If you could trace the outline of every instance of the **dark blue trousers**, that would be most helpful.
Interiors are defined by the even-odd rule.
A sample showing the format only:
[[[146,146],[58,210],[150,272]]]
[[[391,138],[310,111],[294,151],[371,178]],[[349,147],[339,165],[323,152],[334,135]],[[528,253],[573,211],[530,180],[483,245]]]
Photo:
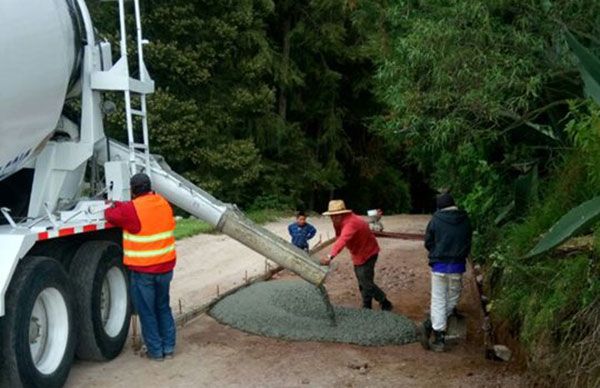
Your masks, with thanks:
[[[168,354],[173,353],[175,347],[176,337],[176,331],[175,324],[170,306],[170,298],[169,294],[170,284],[173,277],[173,272],[158,274],[143,273],[131,271],[131,294],[134,307],[140,319],[143,339],[148,351],[148,355],[153,358],[161,358]]]

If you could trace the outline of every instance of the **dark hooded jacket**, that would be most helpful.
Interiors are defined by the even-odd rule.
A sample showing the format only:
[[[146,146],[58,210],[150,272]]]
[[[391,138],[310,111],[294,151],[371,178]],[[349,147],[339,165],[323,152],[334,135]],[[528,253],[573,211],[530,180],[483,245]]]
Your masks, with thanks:
[[[472,231],[468,215],[465,211],[457,209],[444,209],[436,212],[427,226],[425,238],[425,246],[429,253],[429,265],[436,263],[465,263],[471,249]]]

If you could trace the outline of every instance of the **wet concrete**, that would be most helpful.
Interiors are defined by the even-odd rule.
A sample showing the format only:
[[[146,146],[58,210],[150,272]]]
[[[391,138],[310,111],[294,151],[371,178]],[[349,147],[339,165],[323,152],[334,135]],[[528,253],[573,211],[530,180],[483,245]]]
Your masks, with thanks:
[[[335,312],[333,305],[330,300],[329,295],[324,285],[320,285],[318,288],[329,318],[331,326],[336,326],[337,324]]]
[[[323,300],[323,296],[319,289],[302,280],[280,280],[253,284],[222,300],[213,307],[210,314],[220,322],[246,332],[272,337],[292,340],[337,342],[371,346],[400,345],[416,341],[416,329],[413,323],[407,318],[394,313],[377,310],[368,310],[334,306],[336,325],[331,325],[331,314]]]

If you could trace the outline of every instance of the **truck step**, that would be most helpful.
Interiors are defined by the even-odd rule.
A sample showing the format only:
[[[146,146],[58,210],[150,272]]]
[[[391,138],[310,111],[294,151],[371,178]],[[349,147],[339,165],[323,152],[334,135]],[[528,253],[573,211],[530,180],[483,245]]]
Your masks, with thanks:
[[[143,150],[147,150],[148,148],[149,147],[145,144],[141,143],[132,143],[132,145],[134,149]]]

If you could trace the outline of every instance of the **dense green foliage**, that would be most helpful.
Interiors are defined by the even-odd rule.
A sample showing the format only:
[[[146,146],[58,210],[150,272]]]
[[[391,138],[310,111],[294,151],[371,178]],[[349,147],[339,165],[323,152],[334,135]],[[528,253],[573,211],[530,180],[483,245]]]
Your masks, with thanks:
[[[580,312],[590,311],[587,321],[596,322],[600,316],[600,264],[598,260],[600,250],[598,226],[591,246],[586,244],[568,253],[554,250],[531,258],[523,257],[538,239],[570,208],[589,198],[591,192],[599,193],[600,185],[589,178],[597,173],[597,167],[590,168],[584,153],[573,151],[564,156],[561,164],[547,180],[541,201],[533,206],[521,223],[510,223],[503,228],[486,234],[485,238],[495,243],[495,247],[486,259],[493,301],[492,312],[497,319],[506,321],[529,352],[530,366],[537,376],[551,377],[562,385],[571,385],[577,376],[580,386],[595,386],[594,381],[600,381],[600,370],[596,362],[587,355],[598,355],[597,336],[587,323],[582,327],[578,326],[581,319]],[[579,361],[575,361],[582,353],[587,354]],[[600,145],[600,138],[595,142]]]
[[[600,4],[596,1],[532,1],[475,1],[433,1],[365,2],[355,17],[357,23],[365,28],[375,25],[380,27],[366,46],[378,62],[376,91],[381,100],[385,102],[389,112],[376,118],[373,128],[406,153],[408,160],[419,165],[434,188],[450,187],[481,226],[485,226],[512,197],[512,183],[528,164],[539,163],[543,173],[555,154],[552,150],[562,145],[564,120],[568,112],[567,99],[581,97],[581,83],[563,36],[562,28],[564,24],[577,31],[593,31],[598,25],[596,17]]]
[[[433,188],[450,188],[478,226],[473,257],[487,266],[489,291],[493,295],[492,314],[497,320],[506,322],[530,353],[531,368],[564,384],[575,376],[565,373],[574,363],[561,360],[578,352],[597,354],[598,347],[589,331],[571,335],[580,319],[577,312],[591,309],[591,314],[599,314],[598,308],[590,308],[600,300],[600,270],[596,252],[583,250],[573,256],[551,251],[531,258],[524,258],[544,233],[571,208],[598,195],[600,128],[597,104],[584,101],[583,86],[576,63],[565,38],[567,27],[596,54],[600,46],[600,2],[571,0],[551,1],[476,0],[470,1],[373,1],[360,2],[353,19],[359,29],[372,32],[364,40],[364,48],[377,65],[374,84],[376,96],[384,103],[384,112],[372,118],[372,129],[406,157],[405,163],[417,166]],[[593,361],[577,370],[578,384],[593,384],[600,376],[600,364]],[[555,353],[547,351],[558,347],[563,348]]]
[[[158,88],[149,102],[152,151],[164,155],[174,169],[216,196],[248,208],[281,207],[323,209],[331,195],[344,195],[355,208],[361,210],[379,205],[391,211],[407,211],[410,202],[407,185],[403,182],[399,159],[378,138],[369,132],[366,119],[378,113],[379,107],[371,92],[371,62],[360,49],[360,35],[350,21],[351,10],[345,0],[315,0],[303,3],[261,0],[223,1],[202,0],[194,2],[182,1],[149,0],[143,3],[144,34],[151,42],[146,49],[146,61]],[[115,8],[108,4],[93,4],[92,11],[100,31],[116,31]],[[109,131],[114,137],[123,138],[123,115],[111,116]],[[114,33],[108,35],[116,49],[118,40]],[[385,194],[374,191],[371,184],[378,185]],[[389,180],[395,184],[390,185],[380,182]]]

